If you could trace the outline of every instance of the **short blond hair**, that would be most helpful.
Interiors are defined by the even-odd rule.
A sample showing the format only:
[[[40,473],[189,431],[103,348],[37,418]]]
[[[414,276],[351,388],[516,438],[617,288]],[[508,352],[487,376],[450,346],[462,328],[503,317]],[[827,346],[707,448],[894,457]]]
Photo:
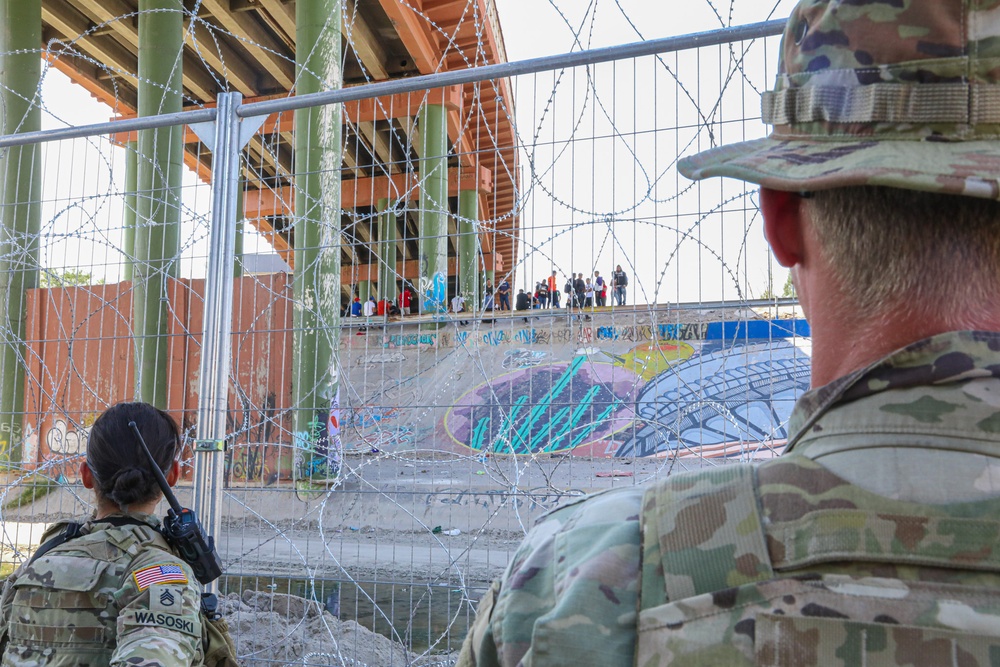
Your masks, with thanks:
[[[820,242],[854,307],[878,313],[899,307],[946,317],[954,314],[959,321],[963,315],[990,302],[1000,294],[1000,202],[985,199],[873,186],[856,186],[816,192],[806,199],[806,210],[813,222]]]

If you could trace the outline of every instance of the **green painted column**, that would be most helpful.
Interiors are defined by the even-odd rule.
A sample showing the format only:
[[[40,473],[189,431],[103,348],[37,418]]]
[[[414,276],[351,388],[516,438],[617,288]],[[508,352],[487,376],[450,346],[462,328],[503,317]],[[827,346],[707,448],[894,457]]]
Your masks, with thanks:
[[[397,260],[397,217],[390,207],[390,201],[384,197],[377,202],[379,235],[379,278],[378,282],[379,298],[387,298],[391,301],[396,302],[398,294],[396,268]]]
[[[363,304],[367,301],[372,292],[372,281],[360,281],[356,287],[356,294]]]
[[[128,282],[133,280],[135,237],[136,208],[137,170],[137,142],[132,141],[125,145],[126,156],[125,177],[125,206],[123,224],[123,241],[124,263],[123,279]]]
[[[178,271],[180,245],[179,241],[183,160],[183,126],[139,131],[138,139],[135,245],[133,275],[133,326],[136,349],[138,398],[163,409],[167,408],[167,374],[169,331],[168,286]],[[181,0],[139,0],[138,114],[142,117],[182,111],[182,72],[180,55],[183,47],[183,8]]]
[[[477,224],[479,220],[478,192],[471,190],[465,190],[459,192],[459,215],[458,226],[459,240],[458,244],[459,260],[459,278],[458,282],[459,290],[466,299],[466,307],[470,310],[478,310],[481,305],[481,295],[479,287],[479,249]]]
[[[329,416],[339,414],[338,371],[335,358],[339,342],[341,246],[340,205],[342,150],[342,109],[339,104],[295,110],[295,167],[294,272],[293,405],[294,444],[297,450],[331,455],[326,473],[335,475],[340,462],[333,458],[339,446],[338,435],[328,430]],[[296,0],[296,45],[297,95],[341,88],[343,79],[341,64],[341,0]]]
[[[243,258],[244,254],[244,231],[245,227],[244,214],[244,205],[245,183],[241,178],[238,190],[236,216],[236,229],[234,251],[235,258],[234,265],[234,278],[241,278],[244,274]]]
[[[3,187],[0,197],[0,277],[0,326],[5,331],[0,348],[0,464],[20,464],[22,456],[25,369],[23,365],[26,309],[26,290],[36,287],[38,278],[38,239],[41,217],[41,153],[37,144],[0,150],[0,171]],[[34,103],[41,75],[41,0],[0,0],[0,135],[41,130],[40,108]]]
[[[448,247],[448,152],[447,117],[445,108],[440,105],[425,105],[419,116],[419,141],[420,145],[419,176],[420,180],[419,243],[419,290],[421,314],[430,313],[445,313],[447,309]]]

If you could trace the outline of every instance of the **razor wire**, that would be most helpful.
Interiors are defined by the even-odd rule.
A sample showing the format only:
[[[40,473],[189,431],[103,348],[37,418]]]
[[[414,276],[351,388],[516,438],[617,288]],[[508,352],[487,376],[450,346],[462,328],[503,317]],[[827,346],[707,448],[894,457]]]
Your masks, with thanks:
[[[779,299],[784,274],[767,259],[752,191],[731,183],[692,186],[676,174],[676,158],[710,146],[764,133],[754,101],[773,76],[767,56],[778,40],[761,37],[636,57],[608,57],[462,82],[464,103],[454,131],[476,139],[475,148],[449,151],[452,164],[467,154],[511,186],[513,202],[503,211],[495,192],[484,197],[493,215],[472,219],[452,210],[447,235],[468,223],[484,241],[518,249],[493,279],[530,293],[555,270],[561,292],[569,274],[626,270],[628,307],[570,306],[503,313],[485,309],[482,295],[473,295],[465,326],[461,317],[341,318],[334,361],[340,378],[338,452],[304,451],[295,445],[290,397],[293,271],[285,232],[295,227],[296,174],[283,119],[307,102],[295,99],[245,104],[241,115],[268,114],[275,122],[255,133],[240,159],[247,190],[274,194],[273,229],[254,229],[253,212],[245,211],[242,266],[233,324],[226,462],[220,544],[228,574],[220,583],[225,611],[245,664],[451,664],[473,615],[476,602],[539,514],[587,492],[650,480],[682,469],[771,456],[781,450],[791,404],[808,383],[809,340],[794,298]],[[33,400],[23,459],[10,465],[0,495],[1,563],[9,569],[32,552],[45,523],[89,512],[89,495],[75,479],[90,423],[105,406],[134,395],[131,298],[123,219],[131,191],[125,182],[126,148],[102,133],[38,144],[43,167],[39,273],[26,341],[5,339],[22,347]],[[190,357],[198,355],[212,192],[203,172],[186,171],[179,190],[180,244],[169,283],[170,395],[186,436],[185,463],[191,465],[196,440]],[[419,128],[387,106],[388,93],[361,64],[366,85],[350,90],[353,100],[370,100],[387,121],[344,122],[345,176],[370,178],[414,174],[392,198],[390,210],[398,219],[404,274],[388,267],[403,284],[425,238],[419,234]],[[418,109],[451,82],[443,64],[454,54],[466,68],[488,66],[485,32],[500,19],[511,34],[503,4],[468,2],[454,28],[433,21],[430,10],[400,1],[443,46],[436,72],[409,93]],[[549,1],[572,53],[603,46],[601,26],[618,19],[639,38],[642,22],[625,0],[595,0],[580,7]],[[60,58],[95,67],[116,87],[137,74],[101,62],[86,49],[89,38],[137,21],[139,11],[95,21],[77,36],[52,40],[41,50],[47,82]],[[184,13],[188,48],[223,89],[230,87],[222,39],[233,37],[196,3]],[[381,267],[379,211],[367,206],[339,211],[343,263]],[[46,94],[44,83],[34,97],[54,127],[79,125],[75,109]],[[705,2],[710,28],[730,29],[737,9]],[[343,3],[343,37],[352,48],[360,24],[358,3]],[[207,147],[191,142],[182,156],[193,166],[208,164]],[[185,101],[204,123],[215,111],[190,94]],[[746,22],[771,20],[778,4],[760,7]],[[471,47],[457,37],[468,23],[477,37]],[[249,265],[267,260],[279,269],[253,272]],[[288,58],[271,44],[252,44],[278,58]],[[190,502],[192,487],[182,482],[181,502]],[[110,380],[120,373],[131,379],[123,388]],[[341,294],[349,303],[361,282]]]

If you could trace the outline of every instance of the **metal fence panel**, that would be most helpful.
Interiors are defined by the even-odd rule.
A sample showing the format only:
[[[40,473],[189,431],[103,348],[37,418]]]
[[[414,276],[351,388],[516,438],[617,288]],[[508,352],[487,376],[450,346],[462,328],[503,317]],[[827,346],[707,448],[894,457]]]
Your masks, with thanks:
[[[331,107],[328,97],[237,109],[242,118],[264,121],[248,140],[226,144],[239,163],[242,213],[234,246],[230,360],[220,359],[228,384],[218,542],[228,573],[218,584],[245,664],[402,664],[453,660],[486,584],[500,573],[535,517],[569,498],[702,466],[770,457],[781,451],[793,402],[809,384],[809,330],[792,298],[779,302],[785,277],[768,258],[753,189],[728,181],[691,184],[676,173],[677,158],[714,145],[762,135],[757,93],[768,85],[776,39],[768,38],[620,58],[460,83],[443,74],[422,90],[352,89],[353,100]],[[213,201],[207,147],[195,132],[177,125],[143,132],[183,132],[187,170],[176,194],[151,203],[172,208],[173,231],[136,228],[148,251],[129,253],[124,220],[151,195],[124,182],[130,136],[102,134],[37,143],[42,169],[41,232],[4,246],[11,259],[35,242],[39,251],[18,270],[38,273],[42,283],[28,291],[24,337],[7,327],[5,344],[24,351],[24,436],[11,438],[3,497],[2,564],[9,569],[32,551],[45,522],[89,511],[91,500],[76,478],[90,423],[109,404],[143,394],[144,380],[163,387],[165,404],[186,430],[188,464],[198,441],[210,438],[208,397],[199,388],[206,316],[225,296],[205,284],[221,259],[211,244]],[[137,330],[137,293],[161,317],[159,334]],[[140,363],[136,341],[162,341],[161,363]],[[569,276],[596,281],[598,271],[607,288],[570,295]],[[376,301],[374,315],[350,316],[353,298]],[[403,289],[413,293],[409,314],[395,314]],[[619,265],[629,281],[618,295],[611,280]],[[195,487],[190,469],[180,497],[190,503]],[[509,312],[498,292],[510,286]],[[319,163],[297,159],[316,149]],[[558,306],[547,292],[554,275]],[[309,140],[292,144],[293,130]],[[466,312],[454,312],[459,293]]]

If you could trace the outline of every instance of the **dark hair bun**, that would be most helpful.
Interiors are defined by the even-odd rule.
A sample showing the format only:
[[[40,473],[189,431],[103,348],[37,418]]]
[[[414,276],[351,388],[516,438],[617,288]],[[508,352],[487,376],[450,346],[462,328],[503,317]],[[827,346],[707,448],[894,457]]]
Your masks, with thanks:
[[[87,463],[96,480],[99,495],[124,509],[129,506],[157,500],[161,494],[149,462],[129,424],[132,420],[136,423],[158,467],[166,474],[180,449],[180,433],[175,421],[166,413],[146,403],[120,403],[103,412],[92,425],[87,447]]]
[[[125,507],[143,501],[149,496],[151,485],[155,485],[155,481],[149,472],[135,467],[131,467],[120,471],[109,480],[106,488],[102,490],[105,497],[111,500],[121,507]]]

